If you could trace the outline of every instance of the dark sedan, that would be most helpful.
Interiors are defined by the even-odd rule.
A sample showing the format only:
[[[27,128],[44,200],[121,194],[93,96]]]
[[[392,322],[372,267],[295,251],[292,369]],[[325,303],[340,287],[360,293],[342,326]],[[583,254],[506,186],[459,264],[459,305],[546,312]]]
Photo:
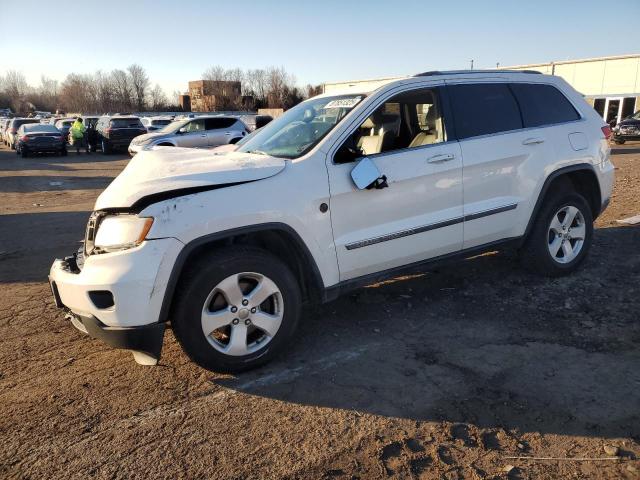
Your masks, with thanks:
[[[55,127],[51,125],[41,124],[25,124],[19,128],[17,134],[16,153],[26,157],[31,154],[40,153],[56,153],[62,155],[67,155],[66,144],[66,140],[61,132]]]
[[[613,139],[616,144],[623,144],[628,141],[640,140],[640,111],[639,111],[621,121],[617,126],[613,128]]]

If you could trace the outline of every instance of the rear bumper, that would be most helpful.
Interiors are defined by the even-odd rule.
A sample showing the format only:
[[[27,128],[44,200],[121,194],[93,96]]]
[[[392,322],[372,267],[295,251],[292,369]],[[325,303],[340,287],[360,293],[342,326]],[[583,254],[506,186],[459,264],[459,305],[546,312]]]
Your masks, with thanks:
[[[614,132],[613,136],[613,140],[616,141],[624,140],[625,141],[640,141],[640,134],[623,134],[619,133],[615,134]]]
[[[22,145],[19,147],[27,150],[27,151],[36,153],[47,152],[58,152],[66,148],[66,144],[61,143],[56,145],[45,145],[47,146],[42,145],[38,146],[26,145]]]
[[[114,148],[128,148],[132,140],[132,138],[127,138],[123,139],[104,139]]]

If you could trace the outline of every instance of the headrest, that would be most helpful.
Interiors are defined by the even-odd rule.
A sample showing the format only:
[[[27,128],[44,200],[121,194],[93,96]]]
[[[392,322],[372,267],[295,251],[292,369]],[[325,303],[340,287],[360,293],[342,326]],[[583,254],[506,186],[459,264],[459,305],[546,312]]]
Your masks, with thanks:
[[[379,126],[383,123],[383,113],[377,110],[371,114],[365,121],[360,128],[367,128],[365,129],[375,128]]]

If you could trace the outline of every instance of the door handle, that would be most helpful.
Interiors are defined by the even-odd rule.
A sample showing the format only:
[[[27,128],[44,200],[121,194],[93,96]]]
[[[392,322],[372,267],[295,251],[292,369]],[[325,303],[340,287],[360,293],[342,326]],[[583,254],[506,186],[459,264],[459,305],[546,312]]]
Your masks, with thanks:
[[[228,136],[232,134],[232,132],[225,132],[225,135]]]
[[[544,143],[544,139],[539,137],[531,137],[533,138],[528,138],[523,141],[522,144],[525,145],[532,145]]]
[[[208,135],[204,134],[199,135],[202,137],[206,137]]]
[[[452,160],[456,157],[455,156],[454,154],[449,153],[447,154],[439,154],[432,156],[427,159],[427,163],[440,163]]]

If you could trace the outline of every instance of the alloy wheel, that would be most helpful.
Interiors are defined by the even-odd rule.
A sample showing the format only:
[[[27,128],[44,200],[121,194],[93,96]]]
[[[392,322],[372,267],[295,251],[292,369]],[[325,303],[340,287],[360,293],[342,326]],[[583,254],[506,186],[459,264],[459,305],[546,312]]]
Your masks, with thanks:
[[[568,205],[559,209],[553,216],[548,229],[548,249],[551,256],[557,263],[567,264],[574,260],[580,253],[584,244],[586,230],[584,217],[581,211],[574,206]]]
[[[204,302],[201,319],[202,330],[207,340],[216,350],[227,355],[240,356],[251,354],[262,348],[274,338],[282,322],[284,311],[284,305],[281,291],[273,281],[264,275],[253,272],[244,272],[229,276],[213,288]]]

